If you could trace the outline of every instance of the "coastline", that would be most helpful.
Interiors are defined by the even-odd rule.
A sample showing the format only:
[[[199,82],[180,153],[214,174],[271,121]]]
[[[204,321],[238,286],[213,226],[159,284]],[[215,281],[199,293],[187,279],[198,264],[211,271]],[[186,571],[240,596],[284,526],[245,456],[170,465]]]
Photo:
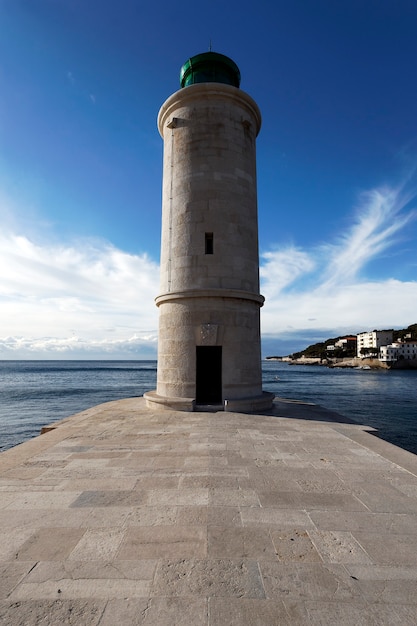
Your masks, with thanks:
[[[390,364],[386,363],[374,358],[361,358],[357,357],[351,358],[335,358],[337,359],[314,357],[302,357],[298,359],[292,359],[288,357],[282,357],[281,359],[273,358],[267,358],[268,361],[278,361],[285,362],[291,365],[295,365],[322,366],[330,368],[372,369],[377,370],[417,370],[417,361],[413,361],[404,359]]]

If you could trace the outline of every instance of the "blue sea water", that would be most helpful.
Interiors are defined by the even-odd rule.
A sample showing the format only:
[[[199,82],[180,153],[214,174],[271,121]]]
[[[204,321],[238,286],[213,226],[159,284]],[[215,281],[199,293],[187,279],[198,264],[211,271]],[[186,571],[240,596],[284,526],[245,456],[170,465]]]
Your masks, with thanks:
[[[146,391],[155,388],[156,380],[156,361],[0,361],[0,452],[37,435],[43,426],[103,402],[141,395]]]
[[[311,402],[328,408],[358,423],[374,427],[378,430],[378,436],[405,449],[417,454],[417,370],[366,370],[331,368],[320,366],[292,365],[272,361],[263,363],[263,372],[264,388],[273,392],[278,396]]]
[[[103,402],[141,395],[156,386],[156,361],[0,361],[0,452],[38,435],[43,426]],[[293,366],[275,361],[263,361],[263,385],[265,390],[274,392],[277,396],[315,403],[335,411],[357,422],[377,428],[379,436],[417,454],[417,370],[371,370],[333,369],[317,366]]]

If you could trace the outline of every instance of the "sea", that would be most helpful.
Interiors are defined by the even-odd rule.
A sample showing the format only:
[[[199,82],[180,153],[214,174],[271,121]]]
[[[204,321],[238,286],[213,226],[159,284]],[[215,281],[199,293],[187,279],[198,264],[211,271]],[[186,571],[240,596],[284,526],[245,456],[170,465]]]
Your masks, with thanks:
[[[98,404],[128,397],[142,396],[145,391],[155,389],[157,361],[50,361],[8,361],[0,361],[0,453],[12,447],[38,435],[42,427]],[[317,404],[332,410],[358,423],[376,428],[378,436],[405,449],[417,454],[417,370],[366,370],[329,368],[322,366],[291,365],[277,361],[262,361],[263,388],[279,397]]]

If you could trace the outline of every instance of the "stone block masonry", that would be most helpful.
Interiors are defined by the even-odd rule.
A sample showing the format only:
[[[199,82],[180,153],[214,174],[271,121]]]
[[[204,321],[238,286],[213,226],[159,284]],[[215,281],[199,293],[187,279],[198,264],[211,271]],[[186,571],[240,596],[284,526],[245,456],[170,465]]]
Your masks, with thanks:
[[[148,410],[142,397],[99,405],[54,425],[48,433],[0,454],[0,623],[9,626],[79,624],[86,626],[197,624],[207,626],[270,624],[306,625],[396,624],[410,626],[417,622],[417,457],[368,434],[366,427],[348,423],[320,407],[276,400],[269,414],[211,413]]]
[[[160,295],[155,299],[159,310],[158,368],[156,391],[145,394],[149,408],[164,406],[191,411],[198,405],[222,406],[226,410],[252,411],[270,407],[273,395],[262,392],[260,337],[260,309],[265,299],[259,294],[259,269],[255,141],[261,126],[261,116],[258,107],[252,98],[233,84],[212,81],[209,77],[223,75],[217,70],[227,64],[226,76],[232,66],[238,71],[233,62],[215,53],[207,53],[202,61],[209,63],[209,71],[204,73],[204,81],[184,87],[169,97],[159,112],[158,127],[164,143],[161,263]]]

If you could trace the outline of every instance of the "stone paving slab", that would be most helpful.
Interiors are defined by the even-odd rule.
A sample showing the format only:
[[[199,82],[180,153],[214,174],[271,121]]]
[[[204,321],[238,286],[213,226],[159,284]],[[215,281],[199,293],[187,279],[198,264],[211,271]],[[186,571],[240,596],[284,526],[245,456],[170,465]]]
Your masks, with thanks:
[[[375,437],[372,428],[355,424],[321,407],[277,399],[270,414],[254,415],[231,413],[156,411],[147,409],[143,398],[131,398],[94,407],[46,428],[43,435],[0,454],[0,623],[8,626],[73,625],[93,626],[136,625],[237,625],[314,624],[416,625],[417,615],[417,457]]]

